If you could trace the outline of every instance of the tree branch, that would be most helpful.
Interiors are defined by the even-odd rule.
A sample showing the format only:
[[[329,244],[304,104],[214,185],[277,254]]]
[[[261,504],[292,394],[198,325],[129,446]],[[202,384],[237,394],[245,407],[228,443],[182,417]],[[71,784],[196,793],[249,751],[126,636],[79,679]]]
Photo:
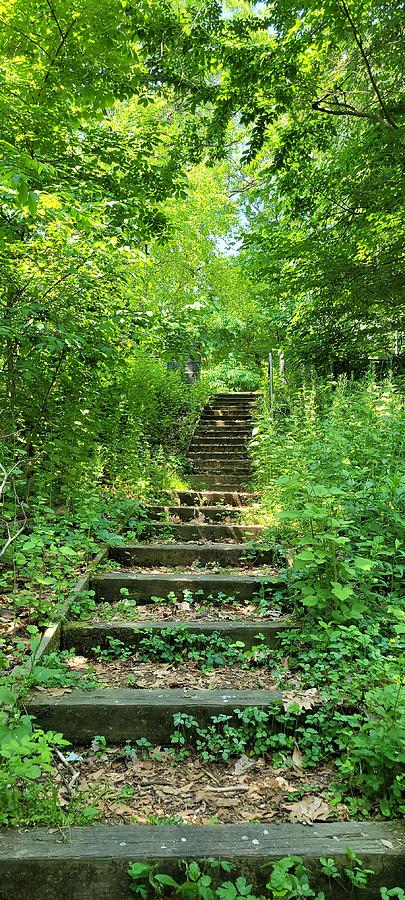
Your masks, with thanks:
[[[398,132],[397,126],[395,126],[387,119],[372,113],[357,109],[346,103],[341,103],[337,99],[333,99],[333,95],[328,94],[317,100],[312,102],[312,109],[328,115],[343,116],[350,116],[368,120],[374,124],[382,125],[390,130],[391,134],[394,134],[401,144],[404,143]],[[322,105],[328,96],[336,104],[335,108]]]
[[[7,522],[3,519],[7,532],[7,538],[3,546],[0,550],[0,558],[3,556],[9,547],[19,536],[24,531],[27,521],[27,516],[23,504],[18,498],[15,489],[14,490],[16,501],[22,512],[23,518],[22,524],[13,535],[11,532]],[[7,484],[12,474],[19,466],[21,461],[18,461],[7,471],[1,462],[0,465],[0,472],[3,477],[0,487],[0,502],[2,500]]]
[[[364,44],[361,36],[354,21],[350,10],[346,0],[339,0],[339,4],[350,25],[352,31],[357,45],[367,70],[371,84],[380,104],[385,119],[391,126],[393,128],[398,129],[396,123],[391,119],[373,73],[371,67],[368,57],[364,48]]]
[[[40,44],[22,31],[14,26],[4,21],[4,20],[0,19],[0,24],[16,33],[35,46],[43,52],[43,53],[50,58],[50,55],[46,49]]]

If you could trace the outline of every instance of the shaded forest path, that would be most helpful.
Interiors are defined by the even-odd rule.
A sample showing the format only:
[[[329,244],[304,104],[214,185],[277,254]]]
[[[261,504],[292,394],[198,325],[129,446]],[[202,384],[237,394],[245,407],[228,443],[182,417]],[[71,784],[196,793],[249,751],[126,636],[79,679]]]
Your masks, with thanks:
[[[16,834],[8,841],[12,860],[23,864],[13,889],[16,900],[28,895],[39,900],[115,900],[132,897],[127,865],[136,859],[174,873],[180,861],[211,858],[231,860],[262,889],[268,875],[262,865],[294,853],[313,866],[318,857],[346,858],[347,847],[385,871],[370,887],[368,897],[380,897],[378,887],[386,878],[387,847],[398,847],[396,826],[378,822],[317,821],[313,830],[289,819],[289,791],[316,807],[316,818],[330,819],[335,816],[323,799],[330,772],[301,770],[299,752],[280,770],[272,766],[262,749],[248,757],[235,745],[228,756],[203,756],[208,729],[228,723],[250,728],[253,742],[263,734],[279,739],[284,727],[277,713],[288,696],[274,680],[269,654],[288,625],[273,599],[283,584],[277,551],[263,540],[263,527],[254,523],[256,496],[250,489],[249,445],[256,395],[248,393],[218,394],[204,410],[189,447],[189,489],[172,492],[167,505],[149,507],[148,540],[109,548],[109,562],[90,581],[100,613],[89,622],[69,620],[62,624],[61,650],[74,647],[79,665],[93,657],[99,688],[33,692],[27,707],[43,728],[62,732],[73,744],[79,789],[105,783],[104,825],[70,828],[67,841],[59,840],[59,830],[37,829]],[[345,897],[347,888],[336,887],[326,896]],[[286,667],[284,689],[293,686]],[[213,665],[201,666],[210,651]],[[176,766],[170,753],[170,745],[177,754]],[[393,858],[393,866],[403,865],[403,859]],[[292,757],[294,739],[285,757]],[[252,664],[245,664],[250,650]],[[319,887],[328,886],[320,876]]]

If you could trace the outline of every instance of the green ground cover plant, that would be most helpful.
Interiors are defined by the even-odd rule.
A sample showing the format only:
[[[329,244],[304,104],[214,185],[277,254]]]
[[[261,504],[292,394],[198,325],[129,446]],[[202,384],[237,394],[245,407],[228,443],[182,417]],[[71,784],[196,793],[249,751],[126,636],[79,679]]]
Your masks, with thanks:
[[[126,659],[131,656],[140,661],[160,661],[182,665],[189,661],[196,663],[202,670],[210,670],[216,667],[228,666],[236,663],[247,668],[252,665],[263,665],[271,659],[271,650],[266,646],[264,636],[258,632],[256,644],[248,650],[242,641],[233,641],[217,632],[206,634],[194,632],[186,624],[162,629],[159,633],[153,633],[145,629],[135,631],[138,641],[136,649],[117,639],[107,637],[108,648],[93,647],[92,652],[99,660]]]
[[[322,900],[333,896],[333,886],[338,885],[350,894],[354,888],[366,888],[373,871],[365,866],[352,851],[347,849],[345,864],[337,866],[333,858],[319,858],[319,875],[317,879],[299,856],[292,855],[284,857],[267,865],[263,873],[266,892],[256,893],[257,886],[247,880],[245,876],[235,872],[235,865],[227,860],[185,861],[179,865],[180,872],[174,876],[161,870],[160,866],[137,862],[130,864],[128,872],[133,893],[145,900],[148,896],[161,897],[171,896],[188,898],[188,900],[235,900],[242,897],[248,900],[270,900],[275,897],[290,900],[307,897]],[[379,895],[384,900],[390,897],[404,900],[405,894],[401,887],[389,889],[382,887]],[[314,885],[320,879],[327,885],[326,891],[318,891]]]

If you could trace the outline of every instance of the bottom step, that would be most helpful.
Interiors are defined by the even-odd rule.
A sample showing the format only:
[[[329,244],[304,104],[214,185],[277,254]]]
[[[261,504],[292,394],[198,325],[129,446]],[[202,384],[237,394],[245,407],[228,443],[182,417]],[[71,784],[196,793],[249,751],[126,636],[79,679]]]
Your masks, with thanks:
[[[326,899],[347,900],[347,889],[332,885],[319,874],[319,857],[335,858],[337,865],[347,862],[345,855],[349,847],[373,872],[364,891],[350,890],[350,897],[377,900],[380,896],[380,887],[391,888],[405,884],[405,862],[404,829],[398,823],[374,822],[339,822],[335,823],[317,823],[312,827],[296,824],[181,826],[105,826],[19,829],[3,832],[0,838],[0,900],[115,900],[129,900],[133,898],[128,871],[130,863],[139,861],[157,864],[161,872],[170,873],[175,877],[181,868],[181,860],[227,859],[235,868],[230,874],[224,873],[221,881],[230,881],[242,874],[253,883],[253,892],[263,891],[270,874],[267,864],[291,854],[301,857],[313,873],[313,888],[324,890]]]

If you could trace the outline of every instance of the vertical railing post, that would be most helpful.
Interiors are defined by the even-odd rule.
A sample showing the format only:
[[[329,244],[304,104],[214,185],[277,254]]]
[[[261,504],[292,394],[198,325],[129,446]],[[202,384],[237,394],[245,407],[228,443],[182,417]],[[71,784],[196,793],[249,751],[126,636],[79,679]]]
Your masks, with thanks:
[[[270,408],[273,412],[274,400],[274,392],[273,369],[273,363],[272,354],[270,351],[268,359],[268,368],[269,386],[269,390]]]

